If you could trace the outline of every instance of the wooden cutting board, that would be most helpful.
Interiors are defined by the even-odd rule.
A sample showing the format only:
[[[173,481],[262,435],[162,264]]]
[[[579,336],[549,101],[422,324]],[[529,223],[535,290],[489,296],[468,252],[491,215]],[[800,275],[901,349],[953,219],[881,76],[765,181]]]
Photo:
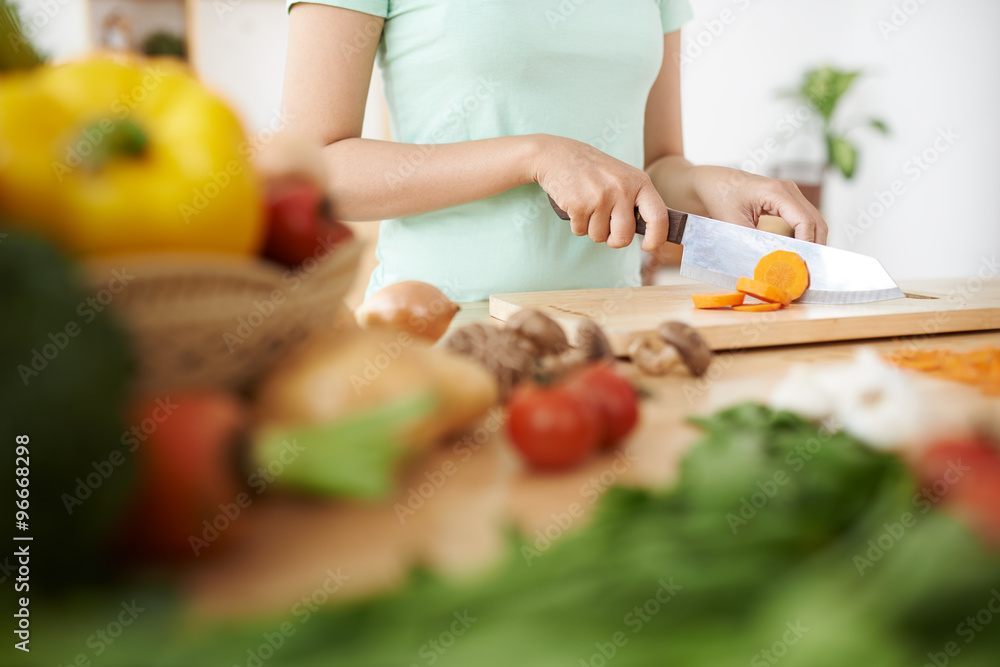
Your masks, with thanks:
[[[720,289],[700,282],[660,286],[494,294],[490,299],[490,315],[502,321],[523,308],[538,309],[559,321],[572,340],[576,322],[585,316],[601,324],[617,355],[625,355],[632,338],[653,330],[664,320],[680,320],[697,328],[714,350],[734,349],[832,341],[923,335],[936,333],[1000,329],[1000,278],[984,279],[974,278],[912,282],[899,285],[908,296],[904,299],[849,305],[799,304],[774,312],[743,312],[727,310],[697,310],[692,306],[691,294]]]

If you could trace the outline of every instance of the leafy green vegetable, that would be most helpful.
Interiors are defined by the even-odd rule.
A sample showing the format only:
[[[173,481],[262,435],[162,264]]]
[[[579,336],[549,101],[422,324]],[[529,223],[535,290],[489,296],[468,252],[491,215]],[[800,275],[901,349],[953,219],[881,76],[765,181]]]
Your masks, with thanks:
[[[4,495],[9,502],[7,520],[14,522],[13,490],[15,466],[30,468],[26,535],[31,535],[31,591],[60,588],[73,582],[92,580],[108,570],[101,553],[132,481],[132,458],[120,441],[124,430],[119,416],[132,366],[127,338],[99,303],[96,308],[86,301],[92,297],[81,286],[73,266],[48,243],[34,236],[0,228],[0,420],[0,440],[5,451],[0,459],[0,475],[11,490]],[[15,459],[16,436],[28,436],[28,465]]]
[[[430,413],[435,407],[435,400],[432,394],[424,394],[384,406],[328,424],[273,428],[264,431],[254,450],[255,463],[267,469],[273,461],[283,469],[278,481],[281,485],[313,492],[341,496],[380,497],[390,493],[397,464],[407,454],[402,442],[405,430]]]
[[[326,608],[304,618],[292,616],[185,632],[164,630],[160,637],[125,634],[101,660],[101,664],[192,665],[249,665],[256,654],[269,656],[262,664],[295,667],[327,665],[375,666],[402,665],[548,667],[552,665],[712,667],[737,664],[815,667],[852,665],[905,666],[925,664],[928,653],[944,651],[949,641],[961,642],[961,665],[993,665],[1000,648],[1000,617],[966,644],[956,629],[966,616],[977,614],[1000,584],[1000,562],[961,525],[936,511],[919,517],[900,532],[895,528],[907,511],[915,514],[913,480],[896,458],[872,450],[843,433],[830,433],[794,415],[747,403],[698,421],[705,435],[685,458],[677,486],[661,493],[613,487],[602,500],[591,523],[543,550],[528,537],[513,537],[509,559],[498,570],[475,582],[452,582],[417,570],[404,588],[382,597]],[[64,633],[63,640],[82,643],[82,637]],[[872,564],[858,567],[859,553]],[[871,541],[883,551],[869,553]]]

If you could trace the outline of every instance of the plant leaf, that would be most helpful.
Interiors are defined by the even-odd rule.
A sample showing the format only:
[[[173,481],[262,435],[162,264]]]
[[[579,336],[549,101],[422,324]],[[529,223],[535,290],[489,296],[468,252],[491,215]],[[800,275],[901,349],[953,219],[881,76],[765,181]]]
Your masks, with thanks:
[[[869,121],[870,126],[877,130],[882,134],[885,135],[889,134],[889,128],[886,122],[880,119],[876,118],[871,118]]]
[[[855,171],[857,160],[857,149],[852,143],[841,137],[836,137],[829,140],[830,158],[831,163],[838,168],[846,179],[851,179]]]
[[[815,108],[826,121],[830,120],[838,102],[860,74],[860,70],[850,71],[843,71],[826,66],[807,71],[800,89],[801,96]]]

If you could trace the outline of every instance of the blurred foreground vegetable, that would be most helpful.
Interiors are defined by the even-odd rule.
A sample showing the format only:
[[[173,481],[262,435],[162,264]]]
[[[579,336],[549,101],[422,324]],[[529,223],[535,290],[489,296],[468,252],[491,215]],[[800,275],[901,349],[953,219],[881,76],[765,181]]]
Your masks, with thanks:
[[[24,224],[56,241],[64,249],[83,255],[156,251],[210,251],[248,255],[256,252],[264,239],[263,212],[258,180],[249,163],[250,148],[234,112],[174,61],[98,57],[57,67],[41,66],[25,73],[11,73],[0,78],[0,212],[32,222]]]
[[[602,500],[590,524],[551,543],[542,531],[513,540],[508,563],[486,578],[455,583],[417,571],[405,588],[381,597],[324,608],[303,618],[290,615],[186,631],[154,619],[123,636],[101,658],[102,665],[203,665],[254,664],[262,654],[281,667],[410,665],[550,667],[556,665],[643,667],[666,664],[702,667],[779,664],[783,667],[842,667],[847,664],[892,667],[945,663],[959,649],[963,667],[994,667],[1000,648],[1000,617],[989,610],[1000,597],[1000,559],[950,516],[914,504],[915,481],[896,457],[870,449],[842,432],[830,432],[792,414],[747,403],[698,421],[705,435],[686,456],[677,486],[665,492],[613,489]],[[99,612],[92,602],[88,616],[62,608],[45,609],[46,641],[63,644],[63,650],[40,642],[53,664],[80,649]]]
[[[133,479],[133,455],[122,439],[126,432],[120,416],[132,365],[126,336],[90,293],[85,292],[69,262],[43,240],[0,225],[0,442],[4,443],[0,466],[12,512],[16,438],[27,439],[29,470],[27,535],[31,536],[31,592],[63,588],[72,583],[99,579],[111,571],[104,552],[113,524],[120,512]],[[9,557],[2,567],[7,568],[16,561]],[[13,584],[9,581],[5,589],[13,594]]]
[[[264,426],[298,426],[327,424],[380,406],[430,393],[434,397],[435,408],[417,422],[406,437],[412,448],[426,447],[444,436],[468,427],[498,401],[496,383],[487,371],[471,360],[420,341],[404,331],[381,327],[367,331],[355,330],[336,337],[318,337],[307,342],[276,369],[258,388],[255,415],[257,422]]]

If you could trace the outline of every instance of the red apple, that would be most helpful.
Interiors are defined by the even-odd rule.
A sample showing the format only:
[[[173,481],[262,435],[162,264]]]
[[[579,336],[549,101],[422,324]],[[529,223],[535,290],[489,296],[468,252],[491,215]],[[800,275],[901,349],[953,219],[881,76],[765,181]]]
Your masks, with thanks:
[[[300,177],[291,177],[268,183],[266,199],[268,226],[268,233],[263,256],[292,268],[296,267],[309,257],[320,257],[338,244],[354,236],[346,225],[332,220],[329,201],[320,187],[311,181]]]

